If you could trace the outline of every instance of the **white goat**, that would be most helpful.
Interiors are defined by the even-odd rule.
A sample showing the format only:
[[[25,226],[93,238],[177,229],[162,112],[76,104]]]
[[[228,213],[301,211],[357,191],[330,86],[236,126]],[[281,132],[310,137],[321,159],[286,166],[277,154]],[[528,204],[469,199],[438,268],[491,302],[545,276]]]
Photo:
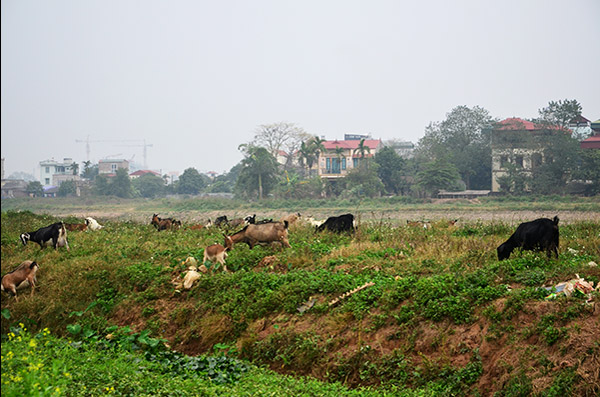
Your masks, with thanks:
[[[89,229],[93,231],[99,230],[103,228],[103,226],[98,223],[94,218],[90,217],[86,217],[85,220],[85,222],[88,228]]]

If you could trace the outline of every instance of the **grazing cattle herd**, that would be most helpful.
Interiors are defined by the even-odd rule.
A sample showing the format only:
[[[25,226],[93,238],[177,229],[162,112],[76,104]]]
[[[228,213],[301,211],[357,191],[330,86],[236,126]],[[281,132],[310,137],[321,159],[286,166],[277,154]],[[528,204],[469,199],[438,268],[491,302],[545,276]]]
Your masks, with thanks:
[[[228,253],[239,243],[245,243],[251,249],[257,245],[277,244],[282,248],[290,248],[289,237],[289,226],[299,221],[302,217],[300,213],[294,213],[275,221],[271,219],[256,220],[256,214],[242,218],[236,218],[230,221],[225,214],[216,218],[214,225],[224,231],[243,226],[241,230],[231,234],[223,233],[224,245],[216,243],[208,246],[204,249],[203,265],[208,262],[221,265],[224,271],[228,271],[225,264]],[[553,254],[558,259],[559,235],[559,219],[557,215],[552,219],[542,218],[520,224],[512,235],[504,243],[497,247],[498,260],[507,260],[515,249],[526,250],[545,251],[549,259]],[[56,250],[60,247],[65,247],[68,251],[67,231],[97,231],[104,228],[94,219],[88,216],[83,224],[58,222],[31,232],[22,233],[19,238],[24,246],[30,241],[40,244],[41,250],[50,245]],[[35,275],[40,266],[34,261],[24,261],[16,269],[2,277],[2,290],[16,296],[17,289],[30,285],[34,290],[36,280]],[[352,233],[357,229],[354,214],[349,213],[337,216],[332,216],[323,221],[318,221],[311,217],[304,218],[305,222],[315,228],[315,232]],[[158,231],[175,230],[182,226],[182,221],[170,217],[164,219],[153,213],[150,224]],[[431,228],[431,223],[423,221],[407,221],[407,227]],[[214,226],[209,218],[208,223],[190,225],[188,230],[201,230]],[[454,226],[457,220],[448,221],[448,226]]]

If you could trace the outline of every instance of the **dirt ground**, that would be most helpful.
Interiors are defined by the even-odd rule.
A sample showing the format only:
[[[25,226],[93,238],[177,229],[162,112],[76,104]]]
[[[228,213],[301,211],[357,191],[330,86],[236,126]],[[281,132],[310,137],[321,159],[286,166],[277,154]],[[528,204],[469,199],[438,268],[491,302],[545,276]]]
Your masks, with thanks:
[[[451,210],[424,210],[374,211],[353,211],[358,222],[375,222],[404,223],[408,220],[419,221],[456,220],[462,223],[487,222],[506,222],[514,224],[543,217],[552,218],[558,215],[562,224],[583,221],[600,222],[600,207],[597,211],[544,211],[522,210],[515,211],[470,209]],[[138,211],[131,207],[122,211],[104,211],[100,210],[80,211],[67,213],[50,211],[49,213],[58,217],[74,216],[80,218],[91,216],[99,220],[123,221],[125,220],[143,223],[150,222],[153,213]],[[251,214],[236,209],[229,211],[210,211],[206,212],[194,211],[160,213],[163,218],[171,216],[181,220],[186,223],[206,223],[209,219],[213,220],[222,215],[226,215],[231,219],[238,217],[244,217]],[[332,215],[340,215],[344,211],[332,211],[320,209],[313,209],[301,214],[306,217],[311,216],[316,219],[323,220]],[[277,220],[290,213],[283,211],[266,211],[257,213],[257,219],[271,218]]]

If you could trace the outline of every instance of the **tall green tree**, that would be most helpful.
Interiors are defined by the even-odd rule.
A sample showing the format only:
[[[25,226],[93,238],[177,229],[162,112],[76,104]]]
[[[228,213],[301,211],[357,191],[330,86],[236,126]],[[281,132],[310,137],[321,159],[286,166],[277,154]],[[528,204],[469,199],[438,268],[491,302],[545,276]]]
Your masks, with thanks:
[[[435,195],[442,189],[448,190],[456,188],[459,180],[460,176],[455,166],[445,158],[440,158],[424,164],[423,168],[417,173],[417,186],[430,195]]]
[[[345,178],[346,186],[346,191],[343,193],[358,197],[379,197],[385,188],[377,173],[378,164],[368,166],[367,163],[363,163],[349,171]]]
[[[163,196],[165,192],[165,184],[163,178],[157,176],[150,173],[147,173],[131,181],[134,188],[138,191],[141,196],[147,198],[153,198]]]
[[[76,186],[74,181],[63,181],[59,187],[57,194],[60,197],[65,197],[75,195],[77,190],[76,191]]]
[[[552,101],[549,102],[548,106],[538,110],[539,115],[539,119],[535,120],[537,122],[543,124],[562,127],[567,129],[570,121],[582,114],[582,107],[577,100],[572,100],[564,99],[566,100]]]
[[[43,197],[44,190],[42,184],[38,181],[31,181],[33,182],[29,182],[26,188],[26,192],[34,197]]]
[[[90,161],[84,161],[84,164],[83,162],[84,167],[82,175],[83,178],[93,181],[99,173],[99,171],[98,164],[93,165]]]
[[[600,150],[594,149],[580,149],[580,154],[581,152],[579,163],[577,169],[573,174],[573,178],[583,181],[588,185],[585,194],[594,195],[600,194]]]
[[[306,165],[308,172],[308,177],[311,178],[312,168],[315,162],[317,162],[320,154],[325,151],[324,140],[316,136],[315,136],[307,140],[302,142],[300,146],[299,153],[299,160],[302,166]]]
[[[374,160],[378,165],[378,176],[384,185],[387,192],[395,194],[403,193],[408,187],[407,183],[405,181],[405,160],[400,156],[396,152],[392,147],[388,147],[386,146],[375,154]]]
[[[179,178],[177,188],[177,192],[181,194],[189,194],[196,195],[205,187],[207,183],[199,172],[194,168],[187,168],[184,172]]]
[[[256,192],[259,200],[269,193],[276,184],[279,171],[276,159],[264,148],[251,145],[240,145],[240,149],[245,153],[245,158],[241,161],[242,167],[236,185],[236,191],[239,193],[244,193],[248,196],[252,195],[252,192]]]
[[[121,168],[116,170],[115,176],[111,180],[109,184],[109,190],[112,195],[123,198],[129,198],[133,196],[133,191],[131,181],[128,173],[126,169]]]
[[[489,127],[493,120],[488,111],[478,106],[471,108],[464,106],[458,106],[449,113],[444,121],[430,124],[425,130],[425,134],[418,143],[416,154],[421,162],[425,162],[435,159],[447,158],[456,168],[465,184],[467,189],[489,189],[491,185],[491,141],[490,137],[491,131]]]
[[[364,138],[360,140],[358,145],[356,149],[354,149],[353,153],[354,155],[359,154],[360,158],[364,158],[366,154],[370,154],[370,147],[369,147],[365,144],[365,140]]]
[[[581,162],[582,151],[578,140],[572,137],[570,133],[565,131],[556,131],[555,133],[546,137],[546,147],[544,150],[544,162],[540,165],[532,170],[532,175],[530,187],[532,192],[542,194],[560,194],[565,192],[568,183],[573,179],[573,175],[577,173],[578,166]]]
[[[100,196],[111,195],[110,186],[108,179],[105,175],[100,175],[100,174],[95,177],[94,190],[95,194]]]

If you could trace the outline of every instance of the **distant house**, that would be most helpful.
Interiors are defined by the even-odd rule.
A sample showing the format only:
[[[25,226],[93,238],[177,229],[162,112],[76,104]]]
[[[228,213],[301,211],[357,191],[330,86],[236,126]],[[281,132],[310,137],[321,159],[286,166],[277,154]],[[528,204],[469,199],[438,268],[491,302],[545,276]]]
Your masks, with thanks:
[[[40,183],[44,186],[56,186],[66,180],[71,180],[78,179],[78,175],[73,175],[73,165],[74,163],[72,158],[64,158],[62,162],[56,161],[54,159],[42,161],[40,161]]]
[[[593,131],[593,135],[588,138],[584,140],[579,144],[582,149],[600,149],[600,119],[590,123],[590,127]]]
[[[28,182],[24,180],[5,180],[3,179],[1,183],[1,198],[17,198],[28,197],[27,188]]]
[[[103,159],[99,160],[98,169],[99,174],[115,174],[118,169],[124,169],[129,173],[129,161],[122,159]]]
[[[363,156],[357,152],[360,143],[364,138],[364,146],[369,150],[364,154],[364,158],[372,158],[383,146],[381,139],[371,139],[370,136],[362,135],[350,135],[346,134],[343,140],[328,140],[323,142],[325,151],[319,153],[318,164],[318,174],[321,178],[330,179],[335,179],[344,178],[350,170],[358,167],[360,161],[363,161]]]
[[[129,174],[129,176],[131,179],[135,179],[143,175],[149,174],[160,177],[162,176],[157,172],[149,170],[139,170]]]
[[[500,191],[500,185],[497,179],[508,174],[508,165],[512,164],[521,169],[526,175],[530,175],[535,168],[546,162],[552,161],[554,159],[545,158],[544,150],[547,146],[548,137],[565,130],[557,126],[543,126],[518,118],[509,118],[497,123],[491,132],[492,164],[492,192],[496,192]]]

